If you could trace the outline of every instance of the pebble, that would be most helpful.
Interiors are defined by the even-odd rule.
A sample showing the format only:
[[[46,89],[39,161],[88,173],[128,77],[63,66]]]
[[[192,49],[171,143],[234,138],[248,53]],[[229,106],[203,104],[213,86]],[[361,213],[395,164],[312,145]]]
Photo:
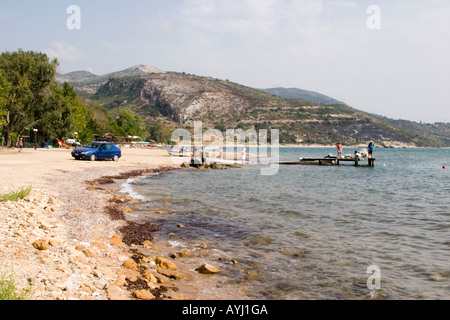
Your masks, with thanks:
[[[127,285],[144,281],[152,288],[170,285],[177,281],[185,281],[191,279],[193,275],[178,270],[178,266],[170,258],[156,257],[156,253],[161,251],[158,245],[148,241],[143,242],[143,250],[151,250],[155,256],[144,256],[136,262],[134,249],[125,244],[120,236],[112,233],[97,236],[93,239],[85,237],[80,241],[73,236],[69,237],[70,230],[61,219],[59,208],[72,202],[59,200],[57,195],[33,189],[30,196],[17,202],[0,202],[0,273],[14,269],[15,286],[19,289],[31,290],[29,300],[130,300],[135,299],[152,300],[157,298],[148,290],[129,291]],[[180,264],[191,254],[187,251],[171,253],[174,259],[184,258]],[[219,269],[204,263],[201,270],[207,273],[218,273]],[[207,248],[207,244],[201,244],[201,248]],[[179,228],[185,227],[179,224]]]
[[[137,298],[143,300],[154,300],[155,298],[153,294],[148,290],[137,290],[133,292],[133,295]]]
[[[160,268],[168,270],[178,270],[178,269],[175,263],[163,257],[157,257],[155,261],[156,265],[158,265]]]
[[[132,253],[127,250],[120,237],[116,235],[109,239],[78,242],[74,239],[68,239],[66,227],[55,214],[61,204],[58,200],[58,196],[39,191],[32,190],[31,196],[17,202],[0,202],[0,272],[7,272],[12,269],[17,289],[29,289],[31,293],[30,300],[83,300],[87,299],[100,300],[114,299],[125,300],[138,298],[125,289],[126,282],[119,271],[123,268],[122,264],[130,264],[133,270],[137,270],[138,266],[131,258]],[[151,293],[142,292],[137,295],[143,299],[152,299]],[[156,282],[154,277],[149,281]],[[122,287],[116,285],[121,283]]]
[[[205,263],[194,270],[202,274],[215,274],[220,272],[220,270],[214,266],[213,266],[209,264]]]
[[[129,259],[125,261],[124,260],[123,265],[124,267],[131,270],[137,271],[138,269],[137,263],[133,260],[131,259]]]

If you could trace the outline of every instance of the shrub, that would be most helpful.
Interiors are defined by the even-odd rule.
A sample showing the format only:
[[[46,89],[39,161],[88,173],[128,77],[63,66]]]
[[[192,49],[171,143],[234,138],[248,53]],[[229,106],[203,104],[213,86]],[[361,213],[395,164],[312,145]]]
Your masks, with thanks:
[[[15,276],[13,275],[7,276],[6,273],[0,273],[0,300],[25,300],[30,298],[31,294],[30,290],[26,289],[20,289],[16,287],[15,280]]]
[[[13,201],[17,201],[20,199],[22,199],[30,194],[31,190],[31,185],[30,187],[22,188],[14,192],[11,192],[6,194],[0,195],[0,202]]]

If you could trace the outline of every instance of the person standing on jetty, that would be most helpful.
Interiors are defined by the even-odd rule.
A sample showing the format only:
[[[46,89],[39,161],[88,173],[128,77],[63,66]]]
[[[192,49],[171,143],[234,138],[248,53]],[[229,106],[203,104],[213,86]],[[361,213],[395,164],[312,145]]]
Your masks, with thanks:
[[[242,164],[243,166],[245,165],[246,157],[246,148],[244,147],[241,153],[242,160]]]
[[[197,165],[199,164],[198,155],[198,146],[196,146],[194,145],[192,149],[191,156],[191,164],[192,166]]]
[[[368,157],[371,158],[373,157],[374,143],[375,142],[371,141],[370,142],[368,146]]]
[[[342,146],[341,142],[338,142],[337,146],[336,144],[337,152],[337,159],[340,159],[342,155]]]
[[[205,147],[203,146],[202,145],[201,154],[202,167],[205,167],[206,163],[206,156]]]

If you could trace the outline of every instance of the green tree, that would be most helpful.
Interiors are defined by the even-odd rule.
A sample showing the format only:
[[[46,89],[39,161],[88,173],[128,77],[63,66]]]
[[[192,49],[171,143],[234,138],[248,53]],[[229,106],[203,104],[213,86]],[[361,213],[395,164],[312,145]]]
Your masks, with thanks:
[[[153,121],[152,121],[148,124],[146,129],[149,134],[150,138],[151,139],[157,141],[155,142],[167,143],[171,143],[171,140],[172,132],[168,125],[160,120],[155,120]]]
[[[36,125],[39,129],[40,132],[52,139],[72,135],[73,131],[73,117],[71,107],[69,103],[64,96],[63,92],[63,88],[55,82],[50,85],[50,86],[40,109],[39,110],[39,115],[35,112]]]
[[[107,117],[105,125],[105,130],[102,131],[106,132],[111,133],[115,135],[123,135],[123,133],[119,126],[117,122],[112,116],[108,115],[107,116]]]
[[[1,71],[0,72],[0,132],[5,124],[6,124],[7,120],[7,116],[8,112],[7,111],[6,106],[11,90],[11,84],[6,80]]]
[[[135,115],[133,111],[129,110],[124,110],[119,114],[119,118],[117,120],[117,124],[119,128],[120,133],[125,136],[139,136],[141,137],[144,131],[143,128],[143,121],[141,117],[137,115]]]
[[[118,134],[118,127],[116,122],[113,118],[109,116],[106,108],[99,104],[90,100],[86,105],[86,124],[83,129],[78,131],[78,138],[82,143],[86,143],[90,141],[94,140],[94,135],[102,135],[108,133]]]
[[[73,132],[81,132],[85,130],[89,119],[89,109],[80,99],[75,91],[73,87],[66,82],[64,82],[62,89],[62,93],[68,111],[70,115],[70,125],[69,129]]]
[[[87,113],[86,120],[86,126],[81,130],[75,132],[78,132],[78,138],[80,142],[85,143],[94,140],[94,134],[100,134],[101,131],[99,123],[97,122],[93,116],[93,112],[89,109]]]
[[[4,107],[8,115],[8,119],[3,127],[3,134],[7,142],[7,146],[11,146],[11,133],[14,132],[20,134],[28,128],[29,129],[38,125],[45,125],[44,119],[47,115],[49,101],[55,102],[57,101],[50,96],[55,93],[53,84],[55,83],[54,78],[58,64],[57,59],[50,61],[46,54],[29,51],[26,52],[20,49],[16,52],[5,52],[0,55],[0,70],[8,82],[11,83],[11,91]],[[54,103],[51,107],[57,107]]]

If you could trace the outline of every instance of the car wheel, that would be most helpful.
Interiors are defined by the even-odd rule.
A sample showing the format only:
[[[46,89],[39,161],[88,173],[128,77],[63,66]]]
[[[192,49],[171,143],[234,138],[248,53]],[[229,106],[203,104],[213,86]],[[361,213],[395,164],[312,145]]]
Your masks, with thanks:
[[[90,156],[90,160],[93,161],[97,160],[96,159],[96,155],[94,154],[93,154]]]
[[[76,155],[75,160],[80,160],[80,158],[81,157],[77,156]]]
[[[113,161],[117,162],[119,159],[118,155],[114,155],[113,160]]]

